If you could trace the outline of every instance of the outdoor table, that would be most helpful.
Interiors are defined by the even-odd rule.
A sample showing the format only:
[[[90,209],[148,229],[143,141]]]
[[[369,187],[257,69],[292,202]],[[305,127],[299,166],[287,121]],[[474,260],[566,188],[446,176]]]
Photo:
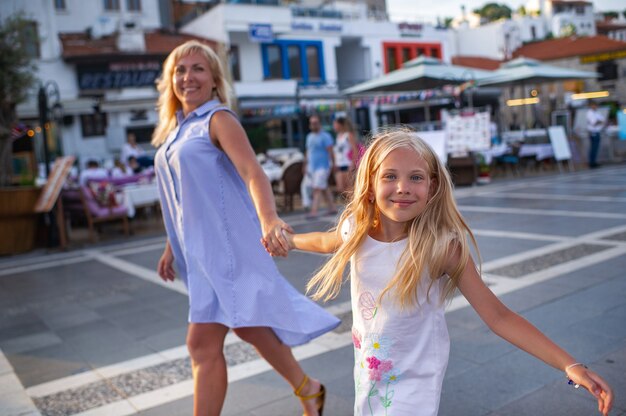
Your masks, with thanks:
[[[554,152],[553,148],[551,144],[522,144],[519,151],[518,155],[520,158],[527,157],[533,157],[538,161],[540,161],[554,157]]]
[[[282,167],[270,160],[268,160],[261,164],[262,169],[270,181],[271,182],[275,182],[280,180],[282,176]]]
[[[482,156],[486,165],[490,165],[493,159],[504,155],[511,152],[511,147],[506,144],[498,144],[493,146],[489,149],[479,150],[476,152]]]
[[[122,203],[126,206],[128,211],[127,216],[132,219],[136,213],[136,209],[139,207],[154,205],[159,202],[159,197],[156,182],[143,184],[130,184],[121,188],[122,199]]]

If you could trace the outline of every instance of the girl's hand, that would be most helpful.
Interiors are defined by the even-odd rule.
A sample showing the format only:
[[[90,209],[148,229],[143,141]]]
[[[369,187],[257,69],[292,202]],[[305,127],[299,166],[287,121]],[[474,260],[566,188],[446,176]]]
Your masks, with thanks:
[[[175,271],[173,267],[174,257],[170,247],[168,243],[158,263],[157,270],[158,275],[165,281],[174,281],[175,277]]]
[[[598,409],[604,416],[608,415],[612,407],[614,398],[613,393],[610,387],[603,378],[591,370],[581,365],[577,365],[567,371],[567,375],[573,382],[586,388],[598,401]]]
[[[261,241],[267,251],[273,256],[279,256],[286,257],[290,248],[289,244],[283,230],[293,234],[294,231],[290,226],[278,217],[276,217],[268,222],[262,224],[263,237]]]

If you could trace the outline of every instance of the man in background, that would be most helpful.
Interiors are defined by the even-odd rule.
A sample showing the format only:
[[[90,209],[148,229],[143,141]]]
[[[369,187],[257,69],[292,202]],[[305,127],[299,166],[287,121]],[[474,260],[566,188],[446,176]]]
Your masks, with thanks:
[[[588,164],[590,169],[594,169],[600,166],[597,162],[597,158],[600,146],[601,132],[604,128],[606,123],[606,118],[599,112],[597,103],[592,100],[589,104],[589,108],[586,114],[587,130],[590,140],[590,146]]]

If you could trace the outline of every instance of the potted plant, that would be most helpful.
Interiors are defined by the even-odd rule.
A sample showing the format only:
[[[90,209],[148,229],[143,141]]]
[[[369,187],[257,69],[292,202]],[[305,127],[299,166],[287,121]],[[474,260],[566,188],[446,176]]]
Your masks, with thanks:
[[[477,184],[487,184],[491,182],[491,166],[487,162],[486,157],[480,153],[476,153],[476,157],[478,166],[478,171]]]

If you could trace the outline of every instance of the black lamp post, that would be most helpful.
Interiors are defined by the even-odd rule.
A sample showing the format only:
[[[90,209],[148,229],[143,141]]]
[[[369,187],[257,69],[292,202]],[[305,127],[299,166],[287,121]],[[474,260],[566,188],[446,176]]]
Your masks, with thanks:
[[[39,120],[43,135],[43,154],[46,177],[47,179],[50,173],[49,161],[48,132],[47,125],[49,121],[50,103],[54,109],[61,109],[60,98],[60,94],[57,82],[51,80],[45,83],[41,83],[38,92],[38,100]]]

